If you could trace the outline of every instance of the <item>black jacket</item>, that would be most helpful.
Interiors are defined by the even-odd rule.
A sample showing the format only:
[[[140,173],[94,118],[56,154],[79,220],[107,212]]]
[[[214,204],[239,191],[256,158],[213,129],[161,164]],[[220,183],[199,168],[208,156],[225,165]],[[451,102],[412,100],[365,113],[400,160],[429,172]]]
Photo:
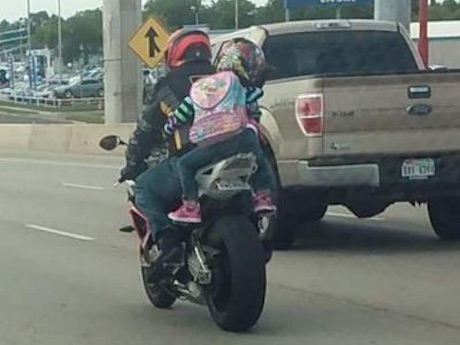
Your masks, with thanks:
[[[129,165],[140,165],[150,154],[153,149],[162,149],[166,148],[170,156],[178,155],[187,150],[191,145],[188,138],[188,128],[182,128],[179,134],[175,136],[165,143],[163,136],[163,128],[168,118],[168,114],[174,111],[181,102],[189,93],[193,81],[198,77],[202,75],[212,74],[215,70],[210,63],[204,62],[190,62],[172,70],[163,78],[159,80],[154,89],[148,104],[143,112],[135,130],[130,140],[126,153],[127,161]]]

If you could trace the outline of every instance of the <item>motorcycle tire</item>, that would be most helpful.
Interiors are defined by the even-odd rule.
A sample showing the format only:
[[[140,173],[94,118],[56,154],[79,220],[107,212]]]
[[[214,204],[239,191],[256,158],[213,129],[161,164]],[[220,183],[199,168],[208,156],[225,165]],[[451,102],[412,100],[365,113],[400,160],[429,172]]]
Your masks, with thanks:
[[[220,219],[213,224],[209,230],[206,244],[218,249],[221,253],[212,260],[210,267],[213,273],[212,283],[206,291],[206,299],[210,313],[216,324],[223,330],[233,332],[244,332],[253,327],[259,319],[264,307],[266,290],[266,273],[264,252],[255,227],[249,220],[241,216],[230,216]]]
[[[168,309],[175,303],[176,299],[173,295],[164,290],[165,289],[158,284],[152,284],[148,282],[149,272],[149,267],[143,264],[143,257],[141,253],[141,275],[144,288],[146,294],[149,300],[156,308],[163,309]]]

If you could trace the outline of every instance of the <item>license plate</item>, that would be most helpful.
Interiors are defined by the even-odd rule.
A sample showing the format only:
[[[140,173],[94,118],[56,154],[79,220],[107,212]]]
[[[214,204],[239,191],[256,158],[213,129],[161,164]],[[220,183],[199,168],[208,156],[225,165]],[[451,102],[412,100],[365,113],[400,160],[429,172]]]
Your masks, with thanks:
[[[402,165],[401,174],[402,172],[402,177],[412,179],[427,179],[430,177],[435,176],[435,163],[433,159],[429,158],[427,159],[409,159],[404,161]]]
[[[239,181],[220,181],[216,183],[219,190],[249,190],[250,188],[249,184],[245,182]]]

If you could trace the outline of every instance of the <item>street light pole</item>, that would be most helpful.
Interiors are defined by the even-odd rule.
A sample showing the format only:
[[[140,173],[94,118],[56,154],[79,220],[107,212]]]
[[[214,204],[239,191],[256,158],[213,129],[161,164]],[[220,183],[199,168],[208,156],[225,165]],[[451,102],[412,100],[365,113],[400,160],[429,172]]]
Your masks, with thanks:
[[[31,12],[30,0],[27,0],[27,27],[28,45],[28,51],[30,55],[31,49],[31,15],[30,10]]]
[[[62,66],[63,62],[62,51],[62,29],[61,10],[61,0],[58,0],[58,37],[59,63],[58,67],[60,82],[61,85],[62,83]]]
[[[191,9],[195,16],[195,26],[198,26],[199,24],[199,8],[198,6],[200,5],[196,6],[194,5],[189,8]]]
[[[238,30],[239,28],[239,0],[235,0],[235,30]]]

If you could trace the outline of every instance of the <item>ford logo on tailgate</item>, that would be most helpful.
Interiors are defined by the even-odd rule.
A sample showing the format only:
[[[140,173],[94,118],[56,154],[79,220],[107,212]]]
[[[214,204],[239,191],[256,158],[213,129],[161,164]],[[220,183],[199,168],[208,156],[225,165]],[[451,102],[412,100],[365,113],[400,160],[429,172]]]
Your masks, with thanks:
[[[426,116],[430,114],[433,110],[432,106],[427,104],[417,104],[407,108],[407,112],[409,115],[418,116]]]

